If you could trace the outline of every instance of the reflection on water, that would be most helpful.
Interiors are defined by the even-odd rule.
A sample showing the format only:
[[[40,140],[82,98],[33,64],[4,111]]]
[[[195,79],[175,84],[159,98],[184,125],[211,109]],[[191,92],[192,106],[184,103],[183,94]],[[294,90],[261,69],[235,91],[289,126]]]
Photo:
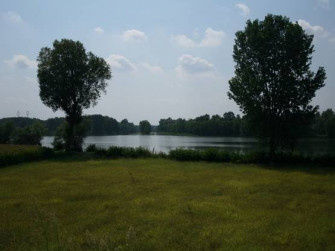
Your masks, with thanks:
[[[95,144],[97,147],[106,148],[111,146],[130,147],[139,147],[141,146],[156,152],[168,152],[173,149],[179,148],[194,149],[219,148],[227,150],[240,151],[247,151],[255,149],[259,146],[257,139],[253,138],[237,137],[201,137],[179,136],[153,135],[118,135],[114,136],[90,136],[85,139],[84,148],[91,144]],[[300,141],[297,147],[297,150],[311,153],[335,153],[335,140],[324,139],[319,138],[305,139]],[[54,137],[44,137],[41,145],[50,147]]]

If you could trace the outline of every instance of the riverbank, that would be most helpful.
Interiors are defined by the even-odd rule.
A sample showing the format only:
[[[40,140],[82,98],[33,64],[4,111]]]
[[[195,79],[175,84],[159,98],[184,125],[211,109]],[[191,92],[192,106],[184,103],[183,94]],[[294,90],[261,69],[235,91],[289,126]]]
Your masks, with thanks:
[[[309,170],[303,166],[279,170],[269,169],[265,166],[196,162],[179,162],[161,159],[142,159],[96,160],[82,161],[68,159],[61,160],[34,162],[0,169],[1,218],[0,227],[0,249],[5,250],[60,250],[104,250],[117,248],[121,250],[211,250],[216,249],[239,250],[251,249],[282,250],[330,250],[334,247],[335,211],[335,203],[333,199],[335,192],[335,176],[333,170],[322,168]]]

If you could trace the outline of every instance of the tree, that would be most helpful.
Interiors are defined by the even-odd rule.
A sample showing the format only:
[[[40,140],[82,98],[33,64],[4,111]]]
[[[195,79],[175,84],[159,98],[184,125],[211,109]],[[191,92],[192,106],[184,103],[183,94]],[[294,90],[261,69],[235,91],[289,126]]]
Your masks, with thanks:
[[[82,42],[63,39],[61,41],[55,40],[52,49],[47,47],[42,48],[38,57],[38,76],[40,91],[40,97],[43,103],[49,107],[54,111],[61,110],[65,111],[68,126],[66,130],[65,147],[67,151],[82,151],[83,135],[77,134],[80,130],[76,129],[82,121],[82,111],[92,106],[96,105],[101,93],[106,91],[107,84],[106,80],[111,79],[111,74],[110,67],[103,58],[99,58],[89,51],[87,54]]]
[[[15,127],[13,122],[12,121],[8,121],[3,124],[0,124],[0,144],[5,144],[10,143],[11,137],[12,137],[14,132],[15,132]]]
[[[263,21],[256,20],[252,22],[248,20],[244,31],[237,31],[233,54],[235,64],[235,75],[229,82],[230,90],[228,94],[229,98],[234,100],[240,107],[241,111],[246,114],[262,141],[266,143],[269,147],[270,154],[274,154],[278,147],[284,148],[288,146],[293,147],[300,127],[310,122],[318,108],[309,104],[317,90],[321,88],[326,77],[325,69],[321,66],[315,73],[310,70],[312,55],[314,48],[312,44],[313,36],[305,33],[301,26],[291,22],[286,17],[271,15],[267,15]]]
[[[140,129],[140,133],[143,134],[150,134],[151,132],[151,124],[146,120],[142,121],[140,121],[139,125]]]
[[[16,129],[12,138],[12,143],[16,144],[27,145],[41,145],[41,141],[46,131],[46,129],[44,125],[40,122],[35,122],[31,125],[23,128],[18,128]]]

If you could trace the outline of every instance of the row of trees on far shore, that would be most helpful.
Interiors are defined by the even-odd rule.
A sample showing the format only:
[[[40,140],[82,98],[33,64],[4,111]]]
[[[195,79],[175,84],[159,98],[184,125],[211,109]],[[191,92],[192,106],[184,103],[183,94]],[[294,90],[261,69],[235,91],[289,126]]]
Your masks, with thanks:
[[[113,118],[107,116],[97,115],[87,115],[83,117],[86,131],[84,135],[91,136],[118,135],[140,134],[149,134],[152,132],[160,134],[181,135],[208,136],[257,137],[257,134],[253,130],[252,126],[248,120],[247,116],[241,116],[232,112],[227,112],[222,115],[204,115],[191,119],[185,119],[181,118],[175,119],[169,118],[160,120],[158,125],[151,125],[149,121],[145,120],[141,121],[138,126],[130,122],[126,119],[121,120],[120,122]],[[34,124],[38,124],[43,127],[42,136],[54,136],[59,128],[65,123],[65,119],[57,117],[44,120],[40,120],[35,118],[17,117],[0,119],[0,143],[8,142],[8,135],[14,132],[16,128],[24,129],[29,127]],[[328,109],[320,113],[318,111],[312,122],[299,131],[299,137],[320,137],[335,138],[335,113],[332,109]]]

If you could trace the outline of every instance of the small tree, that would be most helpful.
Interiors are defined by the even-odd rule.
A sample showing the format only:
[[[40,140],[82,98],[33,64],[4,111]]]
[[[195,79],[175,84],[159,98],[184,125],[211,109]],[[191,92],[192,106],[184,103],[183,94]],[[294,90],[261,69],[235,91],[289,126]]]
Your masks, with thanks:
[[[85,49],[81,43],[66,39],[62,39],[61,41],[55,40],[52,49],[46,47],[41,49],[38,58],[38,77],[40,89],[40,97],[43,103],[49,107],[54,111],[61,110],[65,111],[67,126],[65,132],[65,149],[68,151],[82,151],[83,136],[79,128],[82,121],[82,111],[92,106],[96,105],[101,93],[106,91],[107,84],[106,80],[111,79],[111,74],[110,67],[103,58],[99,58],[90,52],[86,53]]]
[[[0,125],[0,144],[6,144],[10,143],[11,137],[12,139],[13,134],[15,131],[15,127],[13,123],[14,122],[9,121],[8,122],[1,124]]]
[[[145,121],[142,121],[139,123],[140,131],[141,134],[150,134],[151,132],[151,125],[147,120],[143,120]]]
[[[16,144],[27,145],[41,145],[41,141],[46,131],[46,129],[44,125],[40,122],[35,122],[31,125],[23,128],[18,128],[16,129],[12,138],[12,143]]]
[[[230,90],[228,94],[229,98],[234,100],[240,107],[241,111],[247,115],[261,139],[269,145],[270,154],[274,154],[278,147],[294,146],[300,127],[310,122],[319,107],[313,107],[310,103],[317,90],[321,88],[326,77],[325,70],[321,67],[314,74],[310,69],[312,55],[314,48],[312,44],[313,36],[305,33],[301,26],[296,23],[291,23],[287,17],[267,15],[263,21],[256,20],[252,22],[248,20],[244,31],[237,31],[236,36],[233,55],[235,63],[235,75],[229,82]]]

